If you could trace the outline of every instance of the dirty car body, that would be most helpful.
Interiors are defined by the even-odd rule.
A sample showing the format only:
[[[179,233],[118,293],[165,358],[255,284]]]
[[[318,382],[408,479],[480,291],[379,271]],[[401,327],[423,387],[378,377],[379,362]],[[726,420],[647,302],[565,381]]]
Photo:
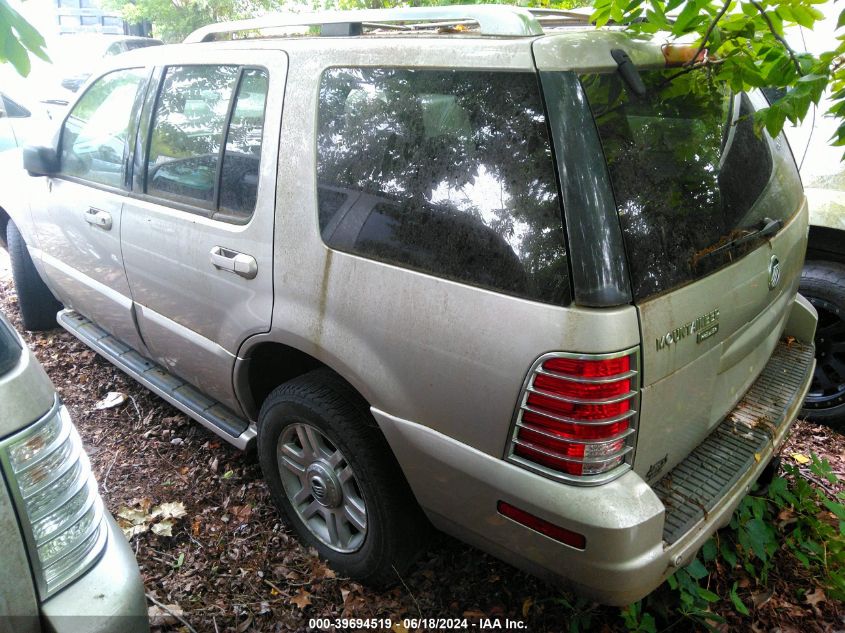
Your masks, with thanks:
[[[210,42],[228,29],[257,30],[266,21],[205,28],[184,45],[128,53],[82,94],[52,148],[29,148],[29,209],[8,209],[43,280],[64,306],[58,323],[141,382],[238,448],[256,445],[273,496],[300,536],[344,572],[366,579],[383,578],[376,551],[400,568],[413,558],[397,534],[420,509],[435,526],[502,558],[612,605],[640,599],[686,562],[729,516],[782,443],[801,405],[812,372],[815,311],[796,291],[807,240],[807,209],[794,161],[782,137],[755,136],[747,123],[763,96],[725,93],[694,72],[681,96],[661,93],[668,70],[659,43],[635,42],[612,30],[543,27],[530,12],[510,7],[447,7],[280,19],[319,25],[325,35]],[[411,35],[370,29],[367,23],[432,19],[468,17],[480,26],[450,35],[423,28]],[[113,132],[88,124],[85,96],[99,85],[123,105]],[[626,58],[647,90],[639,97],[619,69]],[[380,503],[385,497],[407,505],[401,514]]]

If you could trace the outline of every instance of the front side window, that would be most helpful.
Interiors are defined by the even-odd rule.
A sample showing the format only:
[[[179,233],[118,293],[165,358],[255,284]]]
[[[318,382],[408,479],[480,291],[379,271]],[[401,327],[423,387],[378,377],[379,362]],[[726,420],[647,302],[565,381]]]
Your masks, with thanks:
[[[319,224],[324,241],[333,248],[505,293],[555,304],[568,304],[570,291],[562,217],[547,126],[536,75],[525,73],[389,69],[337,68],[324,72],[320,89],[317,150]]]
[[[220,214],[223,219],[238,221],[248,218],[254,209],[257,193],[265,104],[268,84],[267,71],[230,65],[218,66],[189,66],[168,68],[159,97],[154,118],[147,168],[146,191],[150,194],[201,207]]]
[[[122,184],[125,157],[128,150],[128,136],[132,107],[138,91],[144,83],[147,75],[143,69],[130,69],[109,73],[93,84],[76,104],[65,122],[61,137],[61,174],[81,178],[96,183],[117,187]]]

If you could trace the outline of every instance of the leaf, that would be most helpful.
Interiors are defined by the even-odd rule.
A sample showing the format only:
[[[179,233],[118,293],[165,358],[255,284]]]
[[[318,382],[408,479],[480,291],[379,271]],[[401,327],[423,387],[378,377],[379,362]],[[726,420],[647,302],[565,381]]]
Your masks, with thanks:
[[[143,523],[138,525],[132,525],[124,527],[121,527],[121,529],[127,539],[130,540],[133,536],[144,533],[150,529],[147,523]]]
[[[717,553],[717,547],[715,538],[710,538],[705,543],[702,549],[702,557],[705,562],[710,562],[716,559]]]
[[[235,473],[231,470],[226,470],[221,477],[223,480],[227,480],[233,477]]]
[[[303,589],[300,589],[297,595],[291,598],[291,603],[297,606],[300,610],[304,610],[305,607],[312,604],[311,599],[311,594]]]
[[[696,558],[685,568],[688,573],[696,580],[700,580],[708,576],[709,572],[700,560]]]
[[[184,504],[181,502],[167,502],[153,508],[150,517],[154,519],[159,517],[163,519],[167,519],[171,518],[176,519],[183,517],[187,514]]]
[[[803,454],[799,453],[792,453],[791,456],[797,463],[802,464],[807,464],[811,462],[810,458]]]
[[[713,603],[717,602],[721,599],[717,594],[703,587],[699,587],[697,591],[698,595],[703,599],[708,602]]]
[[[522,614],[523,618],[527,618],[532,607],[534,603],[534,599],[531,597],[529,597],[524,600],[522,607]]]
[[[117,512],[117,516],[133,525],[138,525],[144,523],[146,520],[148,515],[142,510],[127,507],[123,507]]]
[[[749,615],[749,611],[748,609],[739,596],[737,592],[737,583],[735,582],[732,587],[730,591],[730,598],[734,606],[739,613],[743,615]]]
[[[120,392],[108,392],[108,394],[94,405],[94,410],[103,410],[116,407],[126,402],[127,396]]]
[[[828,601],[824,591],[820,586],[816,586],[815,590],[805,596],[805,602],[811,606],[816,607],[818,603]]]
[[[162,521],[152,525],[151,530],[154,534],[161,536],[166,536],[171,537],[173,536],[172,532],[173,524],[171,521]]]

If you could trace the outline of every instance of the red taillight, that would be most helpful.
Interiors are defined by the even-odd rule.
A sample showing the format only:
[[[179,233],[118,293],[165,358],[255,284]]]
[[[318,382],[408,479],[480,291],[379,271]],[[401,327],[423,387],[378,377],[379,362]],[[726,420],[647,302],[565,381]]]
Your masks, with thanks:
[[[517,522],[558,541],[582,550],[585,549],[586,541],[584,535],[571,531],[542,519],[503,501],[498,501],[497,508],[499,513]]]
[[[553,356],[542,359],[535,364],[527,386],[520,399],[521,403],[511,444],[510,454],[548,469],[575,477],[605,473],[619,466],[631,449],[638,382],[636,350],[613,358],[601,358]]]

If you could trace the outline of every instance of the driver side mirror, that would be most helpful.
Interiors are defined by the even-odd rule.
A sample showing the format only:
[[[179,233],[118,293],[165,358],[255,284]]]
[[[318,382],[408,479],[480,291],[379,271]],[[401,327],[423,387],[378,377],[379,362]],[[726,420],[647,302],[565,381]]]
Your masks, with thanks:
[[[26,146],[23,150],[23,163],[24,167],[30,176],[48,176],[59,172],[59,156],[56,148],[40,146]]]

